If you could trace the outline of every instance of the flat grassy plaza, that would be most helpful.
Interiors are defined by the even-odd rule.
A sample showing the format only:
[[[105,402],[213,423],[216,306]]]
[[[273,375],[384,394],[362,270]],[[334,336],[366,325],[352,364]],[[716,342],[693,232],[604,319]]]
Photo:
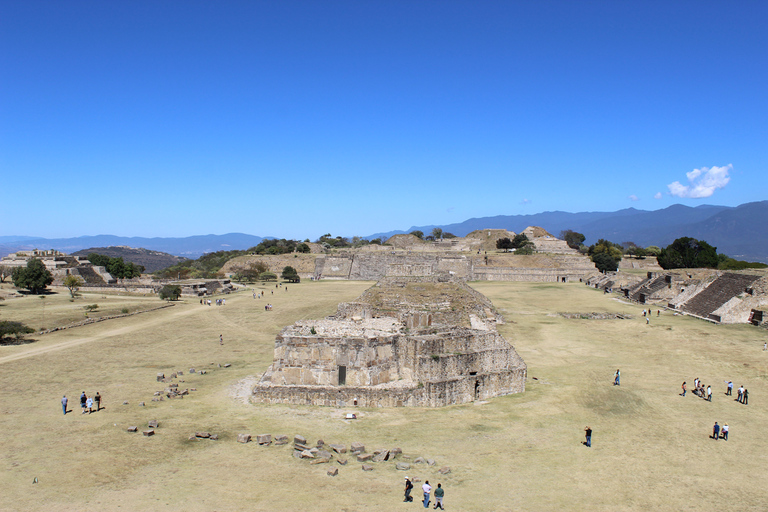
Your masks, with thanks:
[[[491,299],[507,321],[498,328],[529,366],[526,392],[482,402],[436,409],[416,408],[363,409],[251,404],[246,401],[251,385],[272,362],[274,338],[281,328],[301,319],[318,319],[334,313],[339,302],[352,301],[373,282],[321,281],[298,284],[254,286],[226,297],[226,306],[201,306],[198,299],[182,299],[170,307],[42,335],[30,334],[28,343],[0,347],[1,510],[40,511],[163,510],[195,511],[346,510],[415,510],[421,507],[418,483],[414,503],[402,503],[404,475],[444,485],[446,510],[480,511],[631,510],[767,510],[768,440],[765,427],[768,422],[768,352],[762,351],[768,332],[748,325],[716,325],[664,311],[647,325],[640,307],[580,284],[480,282],[471,285]],[[102,312],[139,311],[163,304],[155,297],[85,294],[72,303],[65,288],[46,298],[10,298],[0,302],[0,318],[48,328],[84,319],[83,305],[98,303]],[[367,450],[400,447],[411,460],[411,471],[396,471],[394,462],[376,463],[369,473],[348,453],[349,464],[312,464],[292,457],[292,447],[236,442],[239,433],[295,436],[339,444],[363,443]],[[168,385],[156,380],[156,374],[183,371],[178,388],[196,389],[181,399],[151,400]],[[692,389],[696,376],[714,390],[711,404],[690,393],[679,396],[682,381]],[[78,398],[82,391],[103,396],[102,411],[81,415]],[[749,406],[724,395],[728,379],[750,390]],[[562,313],[618,313],[632,318],[599,320],[558,316]],[[729,441],[709,439],[714,421],[730,425]],[[160,422],[153,437],[142,436],[150,419]],[[217,441],[189,437],[202,430],[220,436]],[[586,425],[593,428],[592,448],[582,445]],[[412,463],[419,456],[435,459],[436,466]],[[63,416],[60,400],[66,393],[70,412]],[[612,386],[615,369],[621,369],[621,386]],[[267,291],[263,299],[254,299],[250,289]],[[452,468],[447,476],[437,473],[443,465]],[[340,470],[335,478],[325,473],[335,466]],[[357,413],[357,420],[343,419],[347,412]]]

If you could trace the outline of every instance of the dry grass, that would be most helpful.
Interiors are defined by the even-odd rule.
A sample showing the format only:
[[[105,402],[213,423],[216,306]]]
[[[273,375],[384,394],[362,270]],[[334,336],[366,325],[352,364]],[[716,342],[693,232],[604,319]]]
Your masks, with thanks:
[[[249,405],[230,396],[240,380],[260,374],[271,361],[274,336],[284,326],[302,318],[320,318],[333,312],[337,302],[355,299],[371,283],[323,282],[290,285],[259,301],[244,293],[228,298],[226,307],[208,307],[191,300],[172,308],[41,336],[31,345],[0,347],[0,427],[4,433],[0,478],[3,510],[389,510],[421,507],[401,503],[403,474],[386,462],[368,474],[352,461],[334,479],[326,476],[327,465],[311,466],[290,456],[291,448],[236,444],[237,433],[303,434],[308,440],[345,443],[360,441],[370,448],[401,446],[407,455],[430,456],[453,469],[451,475],[439,476],[436,467],[418,467],[408,473],[445,486],[447,508],[456,510],[766,510],[768,493],[762,486],[768,443],[762,434],[768,417],[765,405],[768,354],[761,351],[765,333],[748,326],[717,326],[688,318],[665,315],[646,326],[637,306],[624,304],[579,284],[477,283],[473,286],[491,298],[508,322],[500,328],[529,365],[527,392],[476,404],[436,409],[363,409],[358,421],[344,421],[341,410],[317,407]],[[210,369],[208,375],[184,375],[183,385],[198,389],[183,400],[151,402],[157,372],[194,367]],[[65,392],[74,405],[81,390],[104,395],[106,410],[90,415],[62,414],[59,400]],[[680,382],[698,377],[714,387],[713,403],[678,395]],[[579,312],[612,311],[635,314],[635,320],[579,320],[546,315],[558,311]],[[745,407],[722,395],[726,378],[750,388],[751,405]],[[149,419],[159,419],[160,427],[152,439],[124,431],[129,424],[144,427]],[[714,420],[731,425],[731,440],[714,442],[707,437]],[[189,433],[204,430],[219,434],[221,441],[188,441]],[[586,424],[595,429],[591,450],[581,445]],[[616,367],[622,370],[622,387],[610,385]],[[2,318],[11,318],[9,307],[1,307]],[[275,310],[265,313],[263,303],[272,302]],[[226,370],[210,363],[233,363]]]

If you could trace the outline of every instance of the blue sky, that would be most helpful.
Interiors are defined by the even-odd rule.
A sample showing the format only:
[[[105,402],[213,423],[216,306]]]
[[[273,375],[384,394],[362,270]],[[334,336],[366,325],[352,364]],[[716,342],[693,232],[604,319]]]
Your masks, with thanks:
[[[630,207],[652,211],[676,203],[734,205],[768,198],[768,2],[658,1],[287,1],[283,2],[235,1],[5,1],[0,2],[0,173],[2,180],[0,235],[63,237],[106,233],[125,236],[180,236],[231,232],[313,239],[324,233],[353,236],[423,225],[456,223],[472,217],[536,213],[544,211],[609,211]]]

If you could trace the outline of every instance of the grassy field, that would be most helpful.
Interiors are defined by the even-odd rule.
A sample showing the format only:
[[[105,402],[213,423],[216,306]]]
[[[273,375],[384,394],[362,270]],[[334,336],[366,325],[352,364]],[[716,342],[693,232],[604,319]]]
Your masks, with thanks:
[[[275,334],[284,326],[304,318],[320,318],[334,312],[337,303],[354,299],[372,283],[326,281],[288,285],[257,301],[247,292],[228,297],[226,307],[202,306],[195,300],[182,301],[175,307],[44,335],[32,335],[35,343],[0,347],[0,427],[4,434],[0,474],[1,510],[177,510],[181,511],[290,510],[415,510],[420,503],[402,504],[402,473],[391,463],[377,464],[370,473],[351,460],[334,479],[326,475],[329,465],[314,465],[292,458],[290,445],[263,447],[235,442],[238,433],[302,434],[313,443],[364,443],[368,450],[400,446],[406,455],[435,458],[436,467],[415,466],[407,475],[444,484],[447,510],[766,510],[768,490],[763,487],[768,451],[766,397],[768,354],[761,349],[768,333],[750,326],[719,326],[666,313],[646,325],[639,306],[626,304],[583,285],[544,283],[474,283],[474,287],[489,297],[508,321],[499,329],[528,363],[527,392],[479,403],[436,409],[361,409],[355,422],[342,419],[347,409],[278,405],[251,405],[240,399],[249,378],[258,377],[271,361]],[[183,399],[152,402],[153,393],[164,388],[154,375],[183,369],[181,387],[197,388]],[[35,319],[39,298],[4,300],[1,319]],[[679,397],[681,383],[697,377],[714,388],[712,404],[691,395]],[[82,390],[104,396],[104,411],[81,415],[76,399]],[[565,319],[556,312],[619,312],[635,316],[626,320]],[[750,389],[750,405],[744,406],[723,395],[728,380]],[[708,439],[714,421],[731,425],[729,442]],[[128,425],[144,429],[151,418],[161,422],[154,438],[126,432]],[[195,430],[219,434],[220,441],[188,440]],[[594,428],[593,448],[582,446],[584,425]],[[159,303],[158,299],[112,297],[83,303],[129,300]],[[72,413],[63,416],[59,400],[67,393]],[[622,371],[622,386],[611,386],[616,368]],[[190,368],[209,370],[207,375],[187,374]],[[437,468],[447,465],[453,472],[439,476]],[[275,305],[273,311],[264,311],[266,301]]]

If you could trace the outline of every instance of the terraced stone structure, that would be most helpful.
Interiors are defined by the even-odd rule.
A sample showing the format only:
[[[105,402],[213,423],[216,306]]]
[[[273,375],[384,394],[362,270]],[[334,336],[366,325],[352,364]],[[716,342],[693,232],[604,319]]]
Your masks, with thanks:
[[[497,332],[496,324],[503,321],[488,299],[461,281],[441,282],[436,278],[386,278],[362,294],[356,302],[340,304],[336,314],[323,320],[301,321],[282,330],[275,340],[274,361],[253,390],[252,401],[264,403],[287,403],[344,407],[353,406],[376,407],[412,406],[436,407],[461,403],[524,391],[527,368],[513,347]]]

